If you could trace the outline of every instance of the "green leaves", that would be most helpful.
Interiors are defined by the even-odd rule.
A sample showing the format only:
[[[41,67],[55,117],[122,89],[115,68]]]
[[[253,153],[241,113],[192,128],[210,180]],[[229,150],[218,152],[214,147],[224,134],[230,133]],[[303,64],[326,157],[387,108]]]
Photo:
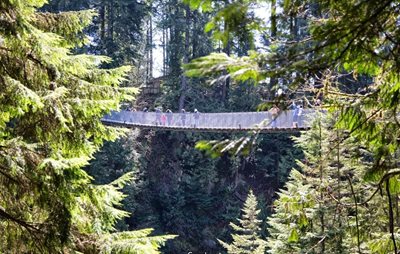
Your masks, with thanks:
[[[208,56],[199,58],[192,61],[191,63],[184,65],[184,67],[186,70],[185,74],[190,77],[196,77],[209,76],[221,74],[224,75],[224,72],[227,72],[233,81],[252,81],[256,83],[261,81],[265,79],[265,72],[260,69],[258,62],[262,56],[258,55],[254,52],[250,52],[250,56],[244,57],[230,57],[223,53],[213,53]],[[218,79],[214,79],[213,83],[219,80]]]
[[[184,3],[189,5],[191,9],[197,9],[204,12],[209,12],[216,10],[215,14],[209,22],[205,25],[204,32],[212,32],[214,39],[222,42],[225,47],[232,41],[236,39],[242,43],[249,43],[252,49],[254,47],[253,32],[256,30],[261,30],[262,25],[262,21],[255,18],[251,8],[258,8],[258,1],[245,1],[225,3],[217,1],[207,0],[184,0]]]
[[[216,24],[213,22],[211,21],[209,22],[205,25],[204,30],[205,32],[209,32],[213,30],[215,28]]]
[[[195,10],[199,9],[197,10],[204,12],[209,12],[213,10],[213,3],[216,1],[208,0],[183,0],[184,3],[190,6],[191,9]]]

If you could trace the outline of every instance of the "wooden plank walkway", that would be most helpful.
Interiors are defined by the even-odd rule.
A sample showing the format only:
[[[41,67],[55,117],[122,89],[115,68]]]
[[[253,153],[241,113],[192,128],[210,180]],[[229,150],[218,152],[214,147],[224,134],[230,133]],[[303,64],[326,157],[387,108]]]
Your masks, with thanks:
[[[294,127],[288,128],[284,127],[270,128],[272,127],[264,128],[217,128],[195,127],[172,126],[152,125],[147,125],[135,124],[127,122],[111,121],[102,119],[102,122],[106,125],[118,127],[129,128],[149,129],[167,131],[176,131],[199,132],[224,133],[238,133],[249,132],[254,131],[252,132],[267,133],[291,133],[309,130],[311,127],[302,127],[292,128]]]

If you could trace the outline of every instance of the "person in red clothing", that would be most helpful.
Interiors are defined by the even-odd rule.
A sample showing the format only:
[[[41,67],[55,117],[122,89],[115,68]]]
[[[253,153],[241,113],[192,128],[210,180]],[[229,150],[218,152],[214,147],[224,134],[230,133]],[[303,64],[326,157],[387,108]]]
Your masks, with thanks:
[[[164,127],[166,124],[166,122],[167,118],[165,114],[166,113],[162,113],[161,118],[161,123]]]

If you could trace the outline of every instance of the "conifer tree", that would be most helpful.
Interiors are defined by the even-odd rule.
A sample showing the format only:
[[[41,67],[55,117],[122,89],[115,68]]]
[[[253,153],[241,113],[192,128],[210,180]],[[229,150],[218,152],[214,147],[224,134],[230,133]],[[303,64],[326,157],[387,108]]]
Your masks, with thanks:
[[[35,11],[47,1],[41,0],[19,1],[0,1],[0,194],[0,252],[13,253],[71,253],[75,251],[90,253],[124,251],[128,253],[155,253],[158,248],[168,237],[147,237],[151,230],[111,234],[116,220],[123,218],[127,214],[117,208],[123,196],[120,189],[131,180],[131,175],[126,175],[110,184],[98,186],[91,184],[91,177],[82,169],[105,140],[112,140],[122,133],[113,128],[102,125],[100,118],[111,110],[117,109],[121,100],[130,99],[134,90],[117,88],[130,68],[126,66],[113,69],[103,69],[99,67],[102,63],[112,60],[106,57],[91,55],[73,55],[70,50],[87,42],[82,30],[90,23],[95,14],[92,10],[75,12],[54,13],[40,13]]]
[[[230,244],[224,242],[220,240],[219,241],[228,252],[230,254],[263,254],[265,251],[265,242],[260,236],[260,226],[262,221],[258,219],[258,215],[261,211],[257,209],[257,200],[251,189],[242,210],[243,214],[241,219],[238,219],[239,225],[232,223],[229,224],[236,233],[232,234],[233,242]]]
[[[268,221],[270,237],[266,240],[270,253],[358,253],[379,252],[386,248],[386,250],[393,249],[388,242],[389,236],[380,225],[385,224],[385,212],[380,204],[385,201],[386,197],[374,196],[375,188],[363,180],[363,172],[372,165],[368,160],[372,154],[361,147],[356,141],[343,132],[329,127],[333,125],[332,120],[321,119],[315,123],[312,129],[295,140],[305,153],[304,161],[297,161],[302,171],[292,170],[289,180],[284,189],[280,191],[279,196],[275,203],[274,213]]]
[[[327,170],[328,161],[325,157],[329,152],[330,145],[326,142],[329,136],[327,130],[321,126],[321,122],[316,122],[312,130],[304,134],[298,140],[300,146],[304,149],[305,155],[305,162],[298,162],[302,169],[303,174],[295,170],[291,172],[290,177],[285,189],[279,193],[279,198],[275,203],[275,213],[269,220],[270,230],[269,228],[270,236],[268,239],[268,245],[270,253],[299,253],[303,250],[310,251],[314,246],[314,250],[322,250],[327,241],[324,239],[326,228],[331,222],[327,217],[327,204],[324,191],[331,181],[325,174]],[[323,242],[323,245],[317,243]]]

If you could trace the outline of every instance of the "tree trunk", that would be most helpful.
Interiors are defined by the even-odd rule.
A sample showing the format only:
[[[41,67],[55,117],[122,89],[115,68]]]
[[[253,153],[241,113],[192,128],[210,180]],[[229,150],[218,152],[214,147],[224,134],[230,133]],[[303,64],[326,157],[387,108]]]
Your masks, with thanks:
[[[149,74],[149,78],[152,79],[153,77],[153,34],[152,17],[150,14],[149,21],[149,54],[149,69],[150,67]]]
[[[109,8],[108,27],[108,37],[111,42],[113,41],[114,27],[114,1],[112,0],[110,2]]]
[[[105,5],[103,1],[101,4],[101,6],[99,11],[100,23],[100,40],[103,41],[104,41],[105,37],[105,25],[106,27],[105,21],[106,23],[105,18]]]
[[[277,25],[276,6],[276,0],[271,0],[271,13],[270,20],[271,24],[270,39],[270,43],[276,39],[277,33]],[[272,88],[276,86],[277,82],[277,79],[274,77],[270,77],[270,84],[268,88],[269,92],[269,98],[267,99],[271,100],[272,98],[271,94],[272,92]],[[271,67],[274,68],[274,66]]]
[[[186,20],[185,35],[185,41],[184,50],[183,63],[185,64],[189,62],[189,53],[190,33],[189,35],[190,29],[190,11],[189,6],[185,6],[185,16]],[[181,77],[181,92],[179,100],[179,110],[180,110],[184,108],[185,99],[188,86],[188,80],[186,76],[182,72]]]
[[[162,31],[162,49],[163,57],[162,60],[163,58],[162,72],[164,77],[166,74],[166,30],[163,26]]]
[[[197,56],[198,46],[200,42],[199,41],[199,33],[197,32],[199,28],[198,27],[198,12],[194,12],[193,15],[193,28],[192,43],[192,59],[196,58]],[[202,26],[201,29],[203,29]]]
[[[165,33],[166,38],[165,49],[165,69],[166,75],[168,75],[170,71],[169,64],[170,60],[170,56],[168,48],[169,48],[170,36],[170,30],[171,29],[167,28]]]
[[[319,207],[320,211],[322,210],[322,208],[324,201],[324,191],[322,186],[324,177],[323,174],[323,170],[324,164],[323,166],[322,147],[322,130],[321,121],[319,124],[319,151],[318,155],[320,163],[319,164],[319,174],[320,178],[319,187],[320,196]],[[325,220],[324,213],[320,212],[320,231],[321,229],[320,235],[323,236],[325,235]],[[324,239],[321,239],[321,249],[320,253],[324,253],[325,251],[325,243]]]
[[[222,88],[221,100],[224,105],[225,105],[226,101],[227,101],[229,89],[230,83],[230,79],[229,77],[223,81]],[[230,56],[231,52],[231,40],[229,35],[228,33],[228,37],[227,42],[223,50],[223,52],[229,56]],[[227,24],[226,22],[224,25],[224,30],[226,30],[228,29]]]

